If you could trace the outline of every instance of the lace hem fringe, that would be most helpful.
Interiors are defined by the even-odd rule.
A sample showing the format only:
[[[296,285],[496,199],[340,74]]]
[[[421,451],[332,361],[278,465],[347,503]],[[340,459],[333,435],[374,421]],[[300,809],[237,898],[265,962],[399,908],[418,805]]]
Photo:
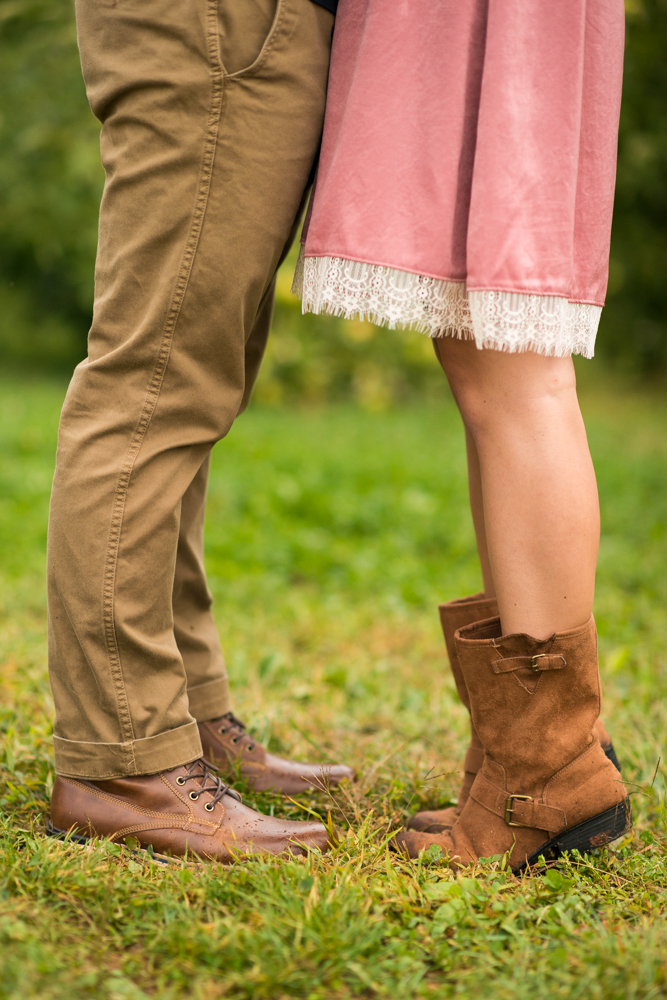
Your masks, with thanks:
[[[326,313],[347,319],[358,318],[396,329],[412,328],[431,337],[453,336],[462,339],[475,339],[478,348],[515,352],[533,351],[542,355],[563,357],[578,354],[592,359],[602,307],[584,303],[570,302],[563,297],[501,291],[468,291],[465,282],[445,281],[384,266],[364,263],[338,257],[305,257],[302,246],[291,290],[302,298],[302,312]]]

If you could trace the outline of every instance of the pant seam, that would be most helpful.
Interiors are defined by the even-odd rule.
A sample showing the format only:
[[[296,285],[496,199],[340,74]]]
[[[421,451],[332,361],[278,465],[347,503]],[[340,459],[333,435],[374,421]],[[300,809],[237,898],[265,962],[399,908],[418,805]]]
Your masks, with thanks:
[[[115,625],[114,602],[116,572],[124,510],[131,477],[137,457],[156,407],[168,363],[174,332],[189,280],[201,232],[210,189],[222,104],[224,74],[218,50],[217,27],[217,0],[207,0],[207,48],[211,77],[211,98],[205,135],[201,169],[191,224],[151,378],[141,413],[121,469],[114,498],[104,575],[103,596],[103,623],[106,647],[116,695],[119,722],[124,742],[134,743],[135,736],[123,674]],[[136,761],[132,750],[132,764],[136,772]]]

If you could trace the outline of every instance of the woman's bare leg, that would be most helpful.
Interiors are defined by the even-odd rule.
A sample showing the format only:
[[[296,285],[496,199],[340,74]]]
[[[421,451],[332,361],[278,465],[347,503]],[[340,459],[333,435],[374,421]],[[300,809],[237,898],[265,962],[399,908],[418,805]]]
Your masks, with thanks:
[[[576,393],[574,369],[570,358],[547,358],[531,352],[511,354],[489,350],[478,351],[473,342],[444,337],[437,345],[442,363],[478,457],[469,451],[472,469],[471,500],[484,568],[484,553],[488,545],[488,564],[497,595],[504,633],[525,632],[538,639],[583,624],[591,614],[599,535],[599,512],[595,477]],[[480,531],[480,506],[483,510],[484,533]]]
[[[469,499],[483,581],[485,598],[495,597],[495,586],[489,558],[484,519],[484,509],[480,463],[474,438],[468,427],[464,425],[467,457]]]

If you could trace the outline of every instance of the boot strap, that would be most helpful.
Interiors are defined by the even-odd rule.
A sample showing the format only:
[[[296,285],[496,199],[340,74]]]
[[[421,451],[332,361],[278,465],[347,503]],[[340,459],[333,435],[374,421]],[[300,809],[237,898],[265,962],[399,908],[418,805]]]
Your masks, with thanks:
[[[526,827],[544,830],[551,833],[557,833],[567,826],[565,812],[530,796],[518,794],[508,794],[507,790],[494,784],[480,771],[477,775],[470,794],[472,799],[492,813],[504,819],[509,827]]]
[[[464,761],[464,771],[469,773],[476,774],[480,771],[483,764],[484,756],[484,752],[483,748],[470,745],[467,749]]]
[[[566,660],[562,655],[554,654],[537,654],[532,656],[523,656],[509,657],[492,661],[492,670],[497,674],[513,672],[520,669],[530,669],[537,673],[548,670],[559,670],[566,666]]]

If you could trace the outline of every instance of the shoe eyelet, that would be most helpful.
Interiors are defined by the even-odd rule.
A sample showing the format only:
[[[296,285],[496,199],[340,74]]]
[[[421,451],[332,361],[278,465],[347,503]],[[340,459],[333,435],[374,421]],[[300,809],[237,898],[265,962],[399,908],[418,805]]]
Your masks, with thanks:
[[[176,784],[182,787],[185,783],[186,779],[179,775],[176,779]]]
[[[206,802],[208,803],[205,803],[204,807],[206,811],[211,812],[214,810],[214,804],[210,802]]]
[[[232,737],[231,739],[231,743],[234,744],[238,743],[238,737]]]
[[[254,744],[247,746],[247,751],[249,752],[253,752],[255,748],[255,744]]]
[[[193,801],[197,801],[199,797],[199,793],[193,792],[195,791],[191,791],[189,794],[189,798]]]

